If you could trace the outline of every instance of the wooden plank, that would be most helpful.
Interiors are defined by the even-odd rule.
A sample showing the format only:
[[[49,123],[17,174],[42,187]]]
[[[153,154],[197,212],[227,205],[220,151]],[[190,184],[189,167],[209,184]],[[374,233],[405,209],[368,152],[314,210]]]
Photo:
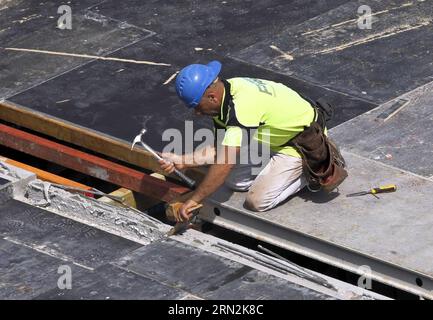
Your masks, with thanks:
[[[92,130],[65,121],[15,104],[8,101],[0,102],[0,119],[53,137],[60,140],[65,141],[108,156],[154,171],[159,171],[159,164],[152,158],[150,154],[139,147],[130,150],[130,144],[121,141]]]
[[[110,193],[110,195],[122,198],[124,204],[137,209],[137,205],[136,200],[132,191],[128,189],[124,188],[120,188]],[[110,198],[104,196],[104,197],[99,198],[98,201],[99,201],[110,204],[116,206],[122,206],[120,203]]]
[[[23,163],[19,162],[15,160],[0,156],[0,161],[7,163],[19,168],[35,173],[37,177],[42,180],[63,185],[73,187],[80,188],[86,190],[92,190],[92,187],[88,186],[66,178],[57,175],[40,169]],[[90,197],[94,195],[89,194]]]
[[[189,189],[181,186],[152,177],[144,173],[93,155],[88,154],[35,135],[1,124],[0,125],[0,143],[8,147],[55,163],[74,170],[123,187],[166,202],[170,201],[189,191]]]
[[[156,160],[146,151],[142,147],[138,145],[131,151],[130,144],[126,142],[101,133],[40,112],[35,111],[24,106],[18,105],[9,101],[0,101],[0,119],[32,130],[55,138],[108,156],[149,170],[163,174]],[[204,177],[205,171],[200,168],[194,168],[187,171],[195,180],[200,181]],[[170,176],[176,178],[176,176]]]

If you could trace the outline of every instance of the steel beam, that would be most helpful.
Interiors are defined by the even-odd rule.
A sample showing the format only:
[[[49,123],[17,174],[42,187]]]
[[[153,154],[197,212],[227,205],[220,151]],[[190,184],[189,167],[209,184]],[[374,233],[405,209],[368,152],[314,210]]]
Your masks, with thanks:
[[[144,173],[90,154],[69,147],[6,125],[0,124],[0,143],[8,147],[80,172],[123,187],[140,193],[150,197],[168,202],[191,190],[184,187],[152,177]]]
[[[433,299],[433,279],[421,273],[394,265],[357,252],[353,250],[330,243],[290,229],[276,223],[250,215],[244,213],[231,207],[226,206],[210,198],[204,203],[204,207],[200,211],[199,217],[204,220],[227,229],[234,231],[310,258],[342,269],[364,277],[368,279],[374,280],[419,296],[428,299]]]

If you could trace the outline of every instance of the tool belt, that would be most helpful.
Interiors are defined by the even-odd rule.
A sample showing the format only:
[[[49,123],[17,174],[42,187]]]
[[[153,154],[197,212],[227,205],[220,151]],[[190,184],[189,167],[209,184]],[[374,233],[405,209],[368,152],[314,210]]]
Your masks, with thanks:
[[[326,122],[332,118],[333,114],[333,109],[331,105],[322,99],[317,100],[317,103],[307,99],[314,109],[315,113],[314,121],[300,133],[284,145],[293,146],[302,156],[302,161],[303,171],[307,181],[307,186],[310,191],[315,192],[322,190],[328,193],[335,189],[344,181],[348,174],[345,169],[346,165],[345,161],[335,143],[328,137],[324,133]]]

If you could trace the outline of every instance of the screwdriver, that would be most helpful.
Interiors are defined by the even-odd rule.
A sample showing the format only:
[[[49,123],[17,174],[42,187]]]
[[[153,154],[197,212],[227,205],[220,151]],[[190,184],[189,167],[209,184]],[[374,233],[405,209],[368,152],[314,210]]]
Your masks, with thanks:
[[[376,194],[383,193],[395,192],[397,190],[397,186],[393,184],[391,184],[389,185],[382,186],[375,188],[373,188],[367,191],[364,191],[350,194],[346,195],[346,197],[350,197],[361,196],[370,194],[375,196]]]

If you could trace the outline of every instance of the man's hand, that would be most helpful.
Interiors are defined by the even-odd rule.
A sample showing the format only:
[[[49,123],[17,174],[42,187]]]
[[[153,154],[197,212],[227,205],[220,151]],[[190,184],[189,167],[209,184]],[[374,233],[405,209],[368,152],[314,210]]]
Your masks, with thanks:
[[[183,160],[183,156],[178,155],[173,153],[162,153],[161,155],[164,159],[165,160],[160,160],[158,161],[161,167],[161,168],[165,173],[170,174],[174,172],[175,168],[179,170],[185,169],[185,165]]]
[[[179,210],[179,213],[177,217],[175,218],[179,218],[181,222],[183,222],[188,221],[192,214],[192,212],[190,213],[189,211],[200,204],[191,199],[190,199],[186,201]]]

